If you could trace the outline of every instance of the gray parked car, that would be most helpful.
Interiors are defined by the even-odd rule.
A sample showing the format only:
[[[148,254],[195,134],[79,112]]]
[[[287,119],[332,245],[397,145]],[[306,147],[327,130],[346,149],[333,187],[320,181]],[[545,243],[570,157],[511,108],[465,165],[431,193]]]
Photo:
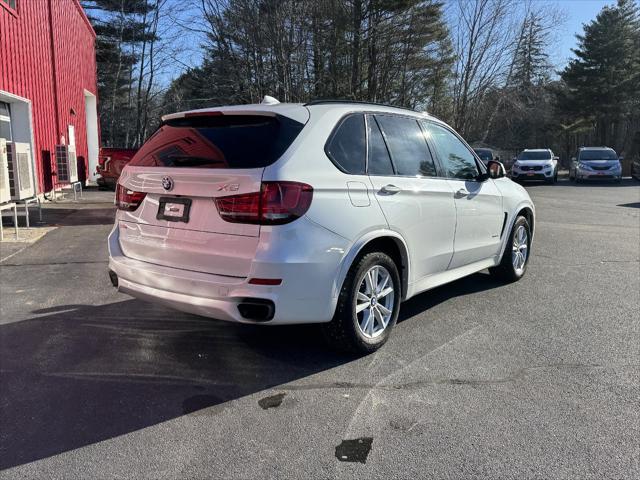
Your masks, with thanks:
[[[572,160],[569,172],[569,179],[578,183],[585,180],[613,180],[620,182],[622,178],[622,167],[618,156],[614,150],[608,147],[580,147],[575,155]]]

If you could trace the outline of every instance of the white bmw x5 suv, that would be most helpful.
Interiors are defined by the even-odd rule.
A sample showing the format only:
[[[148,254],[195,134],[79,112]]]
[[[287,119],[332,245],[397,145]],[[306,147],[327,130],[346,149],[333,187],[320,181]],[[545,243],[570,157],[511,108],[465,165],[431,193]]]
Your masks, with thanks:
[[[401,302],[421,292],[487,268],[495,275],[514,282],[523,276],[527,267],[534,230],[534,205],[524,189],[504,176],[504,168],[496,161],[485,167],[466,143],[449,126],[428,114],[372,104],[321,101],[304,104],[262,104],[224,107],[169,115],[123,171],[116,193],[117,216],[108,240],[111,282],[122,292],[184,311],[230,321],[271,324],[322,323],[327,338],[339,348],[371,353],[386,341],[398,317]]]

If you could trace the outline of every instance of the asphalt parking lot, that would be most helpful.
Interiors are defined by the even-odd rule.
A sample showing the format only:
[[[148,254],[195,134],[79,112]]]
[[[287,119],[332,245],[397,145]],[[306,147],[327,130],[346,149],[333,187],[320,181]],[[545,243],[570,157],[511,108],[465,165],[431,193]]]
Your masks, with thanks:
[[[0,478],[319,478],[460,478],[464,477],[545,478],[640,478],[640,183],[627,179],[621,184],[528,186],[537,208],[537,228],[528,275],[517,284],[503,285],[481,273],[421,295],[404,304],[393,337],[380,352],[360,359],[328,352],[314,327],[261,328],[224,323],[168,310],[115,293],[106,274],[106,236],[111,227],[112,207],[107,202],[88,206],[79,212],[57,213],[59,227],[28,248],[15,250],[0,265]]]

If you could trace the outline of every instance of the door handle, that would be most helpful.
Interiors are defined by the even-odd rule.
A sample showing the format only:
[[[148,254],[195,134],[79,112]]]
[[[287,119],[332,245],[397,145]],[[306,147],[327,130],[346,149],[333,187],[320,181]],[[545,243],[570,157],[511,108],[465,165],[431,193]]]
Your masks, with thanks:
[[[464,188],[460,188],[457,192],[456,190],[455,197],[457,198],[461,198],[469,195],[470,192],[465,188],[463,187]]]
[[[400,192],[401,190],[400,188],[392,184],[387,184],[389,185],[386,185],[381,188],[381,192],[387,194],[394,194]]]

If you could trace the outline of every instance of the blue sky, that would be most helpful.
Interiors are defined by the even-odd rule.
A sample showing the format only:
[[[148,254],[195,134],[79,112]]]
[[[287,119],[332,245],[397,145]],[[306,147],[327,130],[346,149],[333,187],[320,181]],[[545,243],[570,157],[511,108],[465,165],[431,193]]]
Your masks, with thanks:
[[[582,25],[588,23],[596,17],[599,12],[604,6],[616,4],[615,0],[559,0],[555,2],[566,14],[566,25],[558,32],[559,42],[559,50],[555,56],[558,63],[557,67],[562,68],[572,56],[571,48],[575,48],[577,41],[574,34],[583,32]]]

